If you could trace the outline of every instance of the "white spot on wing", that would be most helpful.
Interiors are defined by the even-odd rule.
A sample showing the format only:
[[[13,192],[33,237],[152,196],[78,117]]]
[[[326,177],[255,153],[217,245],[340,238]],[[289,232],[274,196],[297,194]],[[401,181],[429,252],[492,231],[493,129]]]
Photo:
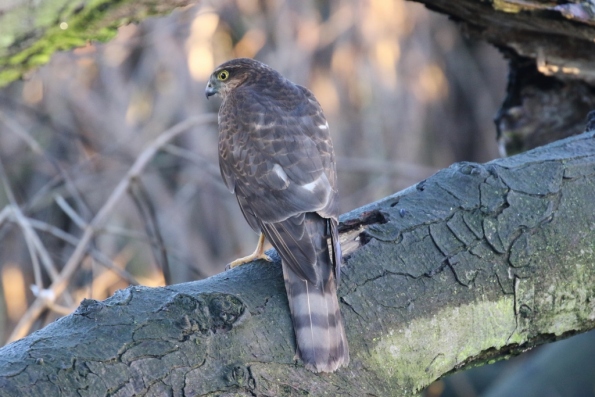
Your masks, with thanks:
[[[279,164],[275,164],[272,169],[273,173],[274,171],[276,175],[286,183],[287,183],[288,179],[287,175]]]
[[[304,185],[301,185],[302,188],[307,190],[311,192],[313,192],[320,180],[320,178],[315,180],[314,181]]]
[[[266,124],[254,124],[254,129],[258,131],[261,130],[266,129],[270,129],[274,128],[277,124],[274,122]]]
[[[254,129],[257,131],[265,129],[269,129],[274,127],[277,125],[274,121],[269,123],[265,123],[265,118],[264,114],[260,114],[259,117],[259,121],[251,124],[255,125],[254,126]]]
[[[323,125],[319,125],[318,128],[322,130],[327,130],[329,128],[328,123],[328,122]]]

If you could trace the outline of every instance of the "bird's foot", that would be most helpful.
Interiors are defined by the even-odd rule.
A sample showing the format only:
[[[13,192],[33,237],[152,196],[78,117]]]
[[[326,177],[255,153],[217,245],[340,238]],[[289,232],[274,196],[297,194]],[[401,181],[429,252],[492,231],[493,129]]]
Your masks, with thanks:
[[[225,270],[229,270],[233,268],[253,261],[261,259],[267,261],[267,262],[271,262],[272,260],[269,256],[263,253],[255,252],[250,255],[240,258],[237,259],[226,265],[226,266]]]

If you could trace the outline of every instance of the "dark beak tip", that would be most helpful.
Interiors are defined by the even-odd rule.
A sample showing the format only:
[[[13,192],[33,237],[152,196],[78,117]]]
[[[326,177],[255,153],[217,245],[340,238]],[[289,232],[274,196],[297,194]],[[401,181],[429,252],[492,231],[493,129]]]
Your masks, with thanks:
[[[209,83],[206,88],[205,91],[205,95],[208,100],[210,98],[208,97],[215,95],[216,93],[216,92],[213,86]]]

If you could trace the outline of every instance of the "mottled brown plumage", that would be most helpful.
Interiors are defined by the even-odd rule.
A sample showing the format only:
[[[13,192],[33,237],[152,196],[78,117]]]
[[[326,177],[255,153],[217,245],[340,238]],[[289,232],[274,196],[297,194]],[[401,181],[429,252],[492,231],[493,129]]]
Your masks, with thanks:
[[[234,59],[219,66],[212,75],[206,89],[207,97],[218,93],[223,99],[219,113],[219,159],[222,177],[230,191],[235,193],[241,209],[250,226],[257,232],[263,233],[280,254],[293,324],[297,342],[297,356],[314,372],[330,372],[349,363],[349,352],[336,293],[336,287],[340,274],[341,251],[338,238],[337,223],[338,216],[335,159],[327,123],[319,104],[310,91],[303,87],[294,84],[266,65],[250,59]],[[262,250],[257,249],[255,255],[248,258],[262,257]]]

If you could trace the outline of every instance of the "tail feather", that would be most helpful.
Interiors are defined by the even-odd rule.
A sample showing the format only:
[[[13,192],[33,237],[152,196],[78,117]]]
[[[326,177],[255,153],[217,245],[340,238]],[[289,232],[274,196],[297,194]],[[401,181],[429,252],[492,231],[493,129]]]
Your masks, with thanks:
[[[334,276],[332,273],[327,281],[318,284],[296,277],[288,266],[283,266],[283,270],[292,318],[297,341],[297,356],[306,364],[306,368],[315,372],[331,372],[343,366],[347,366],[349,362],[349,355],[347,341],[343,327],[336,291]]]
[[[338,241],[331,244],[333,252],[329,254],[329,247],[327,243],[327,226],[333,227],[329,220],[313,214],[305,218],[305,227],[316,251],[316,279],[312,280],[304,278],[283,260],[283,272],[297,343],[296,355],[305,363],[306,368],[314,372],[332,372],[343,366],[347,366],[349,362],[349,351],[338,302],[335,275],[338,270],[333,271],[335,264],[338,268],[337,256],[340,259],[340,249],[337,253]]]
[[[342,252],[339,239],[338,225],[338,221],[335,219],[329,219],[328,224],[330,231],[331,243],[331,248],[333,263],[337,285],[340,283],[341,269]]]

